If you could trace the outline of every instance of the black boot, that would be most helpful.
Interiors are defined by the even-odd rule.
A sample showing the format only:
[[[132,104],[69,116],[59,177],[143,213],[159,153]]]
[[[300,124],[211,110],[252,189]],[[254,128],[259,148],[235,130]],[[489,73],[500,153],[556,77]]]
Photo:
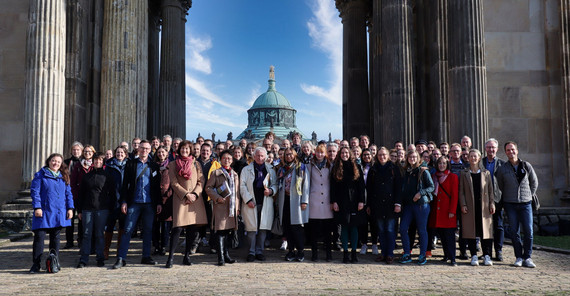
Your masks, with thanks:
[[[173,266],[173,254],[174,253],[170,252],[167,260],[165,266],[167,268],[172,268]]]
[[[317,248],[313,247],[311,251],[311,261],[315,262],[318,261],[318,252]]]
[[[353,263],[359,262],[358,261],[356,251],[355,249],[352,249],[351,254],[351,258],[350,262]]]
[[[349,256],[348,251],[344,251],[343,254],[343,261],[341,262],[345,263],[349,263]]]
[[[120,269],[120,268],[125,266],[126,264],[126,262],[121,258],[119,256],[116,262],[112,267],[112,269]]]
[[[190,257],[192,246],[192,245],[188,242],[192,240],[192,232],[188,229],[186,229],[186,235],[185,233],[186,239],[185,252],[183,260],[183,265],[187,265],[188,266],[192,265],[192,262],[190,261]]]
[[[325,252],[326,250],[326,261],[328,262],[332,261],[332,253],[330,245],[326,248]]]
[[[231,258],[229,255],[229,250],[228,246],[230,245],[228,236],[227,238],[226,236],[224,239],[225,244],[224,245],[223,254],[225,263],[232,264],[236,262],[236,260]]]
[[[225,265],[224,258],[224,241],[225,237],[222,235],[217,235],[217,237],[218,239],[215,247],[217,252],[218,262],[218,266],[223,266]],[[212,242],[212,240],[209,241]]]

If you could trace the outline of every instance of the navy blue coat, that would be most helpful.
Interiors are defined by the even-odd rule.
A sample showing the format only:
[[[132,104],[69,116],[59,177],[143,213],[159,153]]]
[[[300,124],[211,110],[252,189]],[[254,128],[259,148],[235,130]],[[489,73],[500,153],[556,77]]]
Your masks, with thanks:
[[[47,167],[42,167],[34,176],[30,187],[33,209],[41,209],[43,213],[43,217],[33,217],[32,224],[32,230],[48,228],[66,227],[71,225],[70,220],[66,219],[67,210],[74,208],[73,199],[70,186],[64,182],[62,176],[54,177]]]

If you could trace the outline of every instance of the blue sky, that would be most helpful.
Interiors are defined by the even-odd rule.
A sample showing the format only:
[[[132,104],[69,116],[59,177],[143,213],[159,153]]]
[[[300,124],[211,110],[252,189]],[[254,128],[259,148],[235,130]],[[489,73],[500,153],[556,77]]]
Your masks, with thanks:
[[[235,139],[247,126],[247,111],[257,97],[267,90],[270,65],[275,65],[276,90],[286,96],[297,112],[297,126],[308,138],[314,130],[320,139],[327,139],[330,131],[334,139],[342,136],[342,24],[332,0],[271,1],[263,0],[231,1],[227,0],[194,1],[187,17],[186,30],[186,89],[187,139],[193,139],[200,133],[209,138],[213,131],[218,139],[225,139],[228,132],[232,131]]]

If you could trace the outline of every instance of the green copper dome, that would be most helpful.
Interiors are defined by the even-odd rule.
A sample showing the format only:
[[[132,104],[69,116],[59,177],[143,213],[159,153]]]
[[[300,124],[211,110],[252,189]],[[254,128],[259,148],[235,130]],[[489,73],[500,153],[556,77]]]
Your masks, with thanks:
[[[277,91],[275,87],[275,79],[268,79],[269,86],[267,91],[259,96],[255,101],[250,110],[254,109],[263,108],[292,108],[292,107],[286,97]]]

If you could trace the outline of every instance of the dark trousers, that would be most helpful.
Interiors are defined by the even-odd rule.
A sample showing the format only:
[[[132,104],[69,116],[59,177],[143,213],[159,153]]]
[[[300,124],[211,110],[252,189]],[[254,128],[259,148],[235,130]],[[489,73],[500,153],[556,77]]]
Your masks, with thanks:
[[[167,248],[169,242],[171,227],[172,229],[172,221],[157,221],[155,220],[153,224],[153,235],[152,239],[154,248],[156,249]]]
[[[494,247],[496,252],[501,252],[503,247],[504,239],[503,213],[503,203],[501,202],[499,203],[495,203],[496,210],[494,214],[493,215],[493,222],[494,238],[493,243],[494,241]]]
[[[74,241],[74,229],[75,221],[77,221],[77,229],[78,233],[77,240],[79,246],[83,237],[83,227],[81,221],[77,219],[76,215],[74,214],[73,218],[69,221],[71,221],[71,226],[67,227],[66,228],[66,242],[68,245],[72,245]]]
[[[311,246],[313,251],[316,251],[318,247],[317,246],[319,241],[322,241],[324,245],[324,249],[328,251],[331,250],[332,234],[334,226],[333,219],[310,219],[309,222],[310,228]]]
[[[436,229],[434,228],[429,228],[428,226],[427,230],[428,236],[428,241],[427,250],[430,251],[434,250],[436,246],[435,247],[434,240],[435,238],[438,234]]]
[[[367,244],[368,240],[368,234],[370,231],[371,241],[372,245],[376,245],[378,242],[378,227],[376,219],[373,218],[369,215],[367,215],[367,221],[361,225],[359,227],[359,240],[361,245],[363,244]]]
[[[481,242],[483,254],[484,256],[487,255],[491,256],[493,244],[493,239],[482,239]],[[475,239],[466,239],[469,249],[471,256],[477,255],[477,240]]]
[[[304,226],[300,224],[298,225],[291,225],[290,212],[290,207],[289,196],[286,195],[284,204],[282,222],[283,227],[284,235],[287,239],[289,251],[294,251],[295,249],[299,252],[303,252],[305,243],[305,233]]]
[[[44,250],[44,244],[46,233],[49,234],[49,250],[51,253],[52,249],[59,258],[60,239],[60,235],[61,227],[55,227],[57,228],[38,229],[33,231],[34,235],[33,244],[33,264],[40,264],[42,254]]]
[[[455,262],[456,258],[456,251],[455,232],[455,228],[438,228],[436,229],[441,241],[443,250],[444,252],[444,257],[452,261],[450,262]]]
[[[459,235],[458,241],[460,253],[462,254],[466,254],[467,246],[468,243],[467,242],[463,237],[462,230],[462,221],[461,219],[462,215],[460,214],[458,216],[457,214],[457,219]],[[462,213],[461,212],[461,210],[458,204],[458,208],[457,213]]]

